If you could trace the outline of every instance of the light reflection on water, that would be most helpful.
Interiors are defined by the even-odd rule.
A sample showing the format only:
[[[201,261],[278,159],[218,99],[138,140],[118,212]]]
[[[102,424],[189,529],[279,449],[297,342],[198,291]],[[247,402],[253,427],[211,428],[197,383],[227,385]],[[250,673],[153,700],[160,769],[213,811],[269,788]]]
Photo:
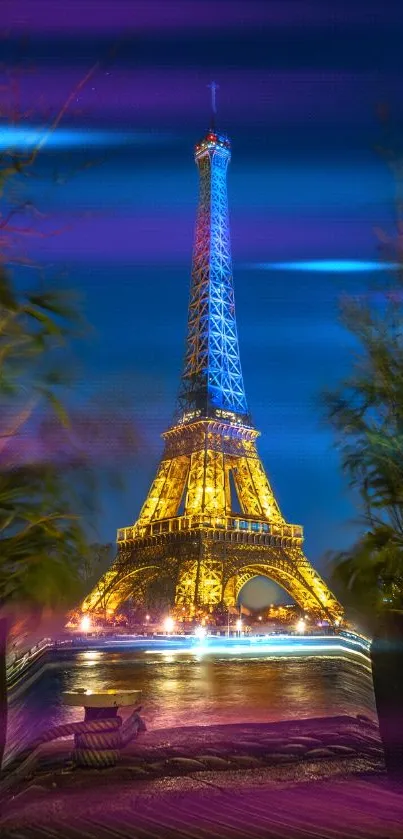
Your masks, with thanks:
[[[87,688],[92,690],[115,689],[138,689],[142,691],[143,713],[149,728],[244,722],[257,722],[331,715],[363,713],[375,717],[371,672],[366,661],[353,655],[307,656],[274,658],[264,655],[225,656],[212,653],[162,654],[138,649],[134,651],[115,652],[91,650],[65,653],[48,667],[38,681],[34,682],[25,695],[19,695],[11,705],[9,721],[9,745],[25,743],[52,725],[84,718],[82,708],[64,708],[61,699],[61,691]]]

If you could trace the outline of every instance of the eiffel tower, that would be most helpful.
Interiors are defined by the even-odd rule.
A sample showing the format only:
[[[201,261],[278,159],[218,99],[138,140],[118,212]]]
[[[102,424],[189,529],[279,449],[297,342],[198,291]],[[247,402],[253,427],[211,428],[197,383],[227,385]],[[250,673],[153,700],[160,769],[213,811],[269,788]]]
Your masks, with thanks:
[[[280,511],[256,448],[257,431],[253,426],[247,404],[240,361],[234,299],[226,178],[231,149],[228,137],[214,130],[215,90],[213,85],[213,119],[211,128],[195,148],[195,159],[200,178],[200,185],[193,257],[186,350],[175,421],[163,435],[165,446],[156,476],[135,524],[119,529],[117,535],[118,552],[114,563],[82,605],[82,611],[112,615],[129,596],[147,605],[147,590],[155,581],[166,582],[173,611],[190,617],[208,613],[218,606],[235,607],[241,588],[253,577],[264,575],[282,586],[301,608],[312,617],[339,622],[343,609],[302,552],[303,528],[287,522]]]

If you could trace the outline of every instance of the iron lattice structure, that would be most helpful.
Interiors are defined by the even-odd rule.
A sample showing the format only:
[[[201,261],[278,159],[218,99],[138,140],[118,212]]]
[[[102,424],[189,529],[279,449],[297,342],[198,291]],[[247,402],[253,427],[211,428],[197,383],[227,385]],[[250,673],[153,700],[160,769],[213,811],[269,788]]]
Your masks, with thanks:
[[[230,158],[230,145],[227,138],[211,133],[196,147],[195,159],[200,172],[200,189],[194,248],[185,360],[179,398],[180,420],[189,415],[216,416],[216,409],[233,412],[245,421],[249,421],[247,405],[241,368],[235,312],[226,179],[227,169]]]
[[[165,447],[155,478],[136,523],[117,532],[118,553],[115,562],[83,604],[83,611],[114,613],[128,597],[147,603],[147,589],[156,580],[166,579],[170,585],[172,604],[189,616],[201,611],[207,612],[220,604],[230,607],[235,605],[242,586],[254,576],[265,575],[279,583],[307,613],[333,621],[342,617],[342,608],[304,555],[302,548],[303,534],[301,526],[287,523],[281,513],[256,448],[257,431],[253,428],[248,411],[240,362],[233,287],[226,178],[230,149],[229,139],[211,130],[196,147],[195,158],[200,173],[200,190],[196,226],[185,358],[174,425],[163,435]]]

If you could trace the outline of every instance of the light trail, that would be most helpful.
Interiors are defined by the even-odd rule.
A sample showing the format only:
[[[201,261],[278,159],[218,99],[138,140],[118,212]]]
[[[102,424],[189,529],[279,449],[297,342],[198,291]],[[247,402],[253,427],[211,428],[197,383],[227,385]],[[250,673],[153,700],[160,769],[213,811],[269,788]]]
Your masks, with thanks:
[[[254,270],[266,270],[295,271],[333,273],[349,273],[396,270],[401,267],[398,263],[377,261],[337,259],[332,260],[329,259],[325,260],[307,260],[287,262],[272,262],[254,263],[248,264],[242,267]]]

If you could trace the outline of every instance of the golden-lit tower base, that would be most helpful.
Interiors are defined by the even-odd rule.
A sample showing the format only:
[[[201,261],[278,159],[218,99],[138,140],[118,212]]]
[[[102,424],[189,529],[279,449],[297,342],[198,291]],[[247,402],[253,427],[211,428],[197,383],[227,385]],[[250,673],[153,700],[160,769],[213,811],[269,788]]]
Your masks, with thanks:
[[[83,611],[112,616],[127,598],[133,596],[136,601],[147,603],[147,587],[156,580],[167,579],[171,586],[172,607],[186,617],[209,612],[217,605],[234,606],[244,584],[255,576],[266,576],[281,585],[304,611],[314,618],[337,622],[344,612],[324,582],[305,557],[302,550],[302,526],[287,524],[280,512],[256,449],[257,431],[240,423],[235,414],[222,412],[222,419],[194,419],[190,416],[164,434],[165,450],[154,481],[136,524],[118,531],[118,554],[115,562],[83,604]],[[232,512],[236,507],[242,512]]]

